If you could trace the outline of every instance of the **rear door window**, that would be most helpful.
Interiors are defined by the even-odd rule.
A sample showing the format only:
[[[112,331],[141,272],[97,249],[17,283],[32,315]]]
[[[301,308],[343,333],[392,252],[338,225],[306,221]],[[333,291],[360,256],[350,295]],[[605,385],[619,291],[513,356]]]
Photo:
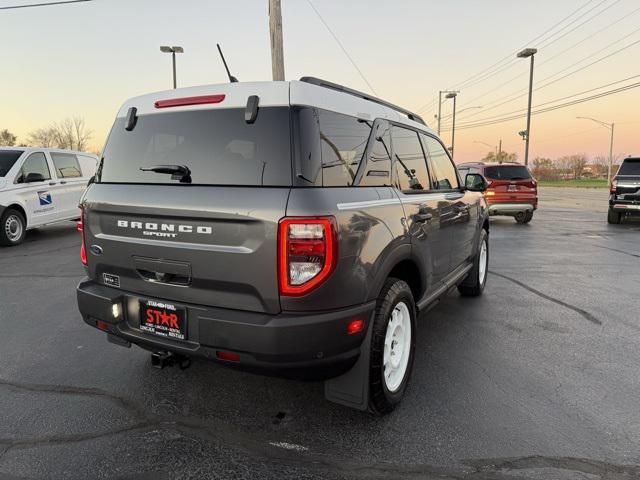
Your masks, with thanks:
[[[399,183],[400,189],[407,192],[426,190],[430,188],[429,177],[424,153],[419,141],[417,132],[401,127],[393,126],[393,143],[394,167]]]
[[[195,110],[140,115],[133,131],[125,131],[125,118],[117,118],[107,142],[96,180],[102,183],[179,184],[181,179],[172,179],[172,175],[141,171],[139,167],[150,167],[156,165],[183,165],[191,169],[192,184],[254,186],[291,186],[290,111],[289,107],[260,107],[256,121],[252,124],[246,124],[243,108]]]
[[[324,187],[347,186],[352,185],[370,136],[372,127],[371,122],[358,120],[358,118],[318,109],[320,130],[323,182]]]
[[[640,159],[627,159],[623,161],[623,162],[617,174],[620,175],[629,175],[640,176]]]
[[[495,180],[522,180],[531,179],[531,175],[527,167],[523,165],[501,165],[497,166],[485,167],[485,177]]]
[[[56,172],[58,178],[66,178],[81,177],[82,173],[80,167],[77,157],[73,154],[51,152],[51,157],[55,166]]]
[[[429,161],[429,167],[431,171],[433,182],[433,188],[440,190],[459,189],[459,183],[456,169],[451,159],[440,142],[434,138],[427,135],[421,134],[422,141],[428,153]]]

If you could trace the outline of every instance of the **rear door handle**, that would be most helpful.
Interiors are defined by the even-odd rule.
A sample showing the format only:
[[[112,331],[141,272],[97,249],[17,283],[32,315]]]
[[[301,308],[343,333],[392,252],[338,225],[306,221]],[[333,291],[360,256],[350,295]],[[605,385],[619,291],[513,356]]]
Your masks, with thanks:
[[[52,186],[56,185],[56,182],[49,182],[49,185]]]

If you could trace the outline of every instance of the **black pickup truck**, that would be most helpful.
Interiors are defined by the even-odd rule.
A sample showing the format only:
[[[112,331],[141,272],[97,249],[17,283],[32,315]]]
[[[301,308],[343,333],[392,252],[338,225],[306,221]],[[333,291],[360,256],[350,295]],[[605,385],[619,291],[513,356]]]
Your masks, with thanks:
[[[619,224],[627,215],[640,215],[640,157],[629,157],[624,160],[612,182],[610,188],[610,192],[608,216],[608,223],[613,224]]]

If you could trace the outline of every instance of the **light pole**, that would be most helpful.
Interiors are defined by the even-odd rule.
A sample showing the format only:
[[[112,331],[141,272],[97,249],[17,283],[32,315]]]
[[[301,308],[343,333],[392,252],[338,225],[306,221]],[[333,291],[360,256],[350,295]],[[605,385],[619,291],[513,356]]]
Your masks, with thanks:
[[[454,157],[455,133],[456,110],[456,106],[457,92],[450,92],[444,97],[447,99],[453,98],[453,110],[452,129],[452,133],[451,148],[450,148],[452,160]]]
[[[439,91],[439,98],[438,109],[437,122],[438,120],[437,127],[437,132],[439,137],[441,130],[441,114],[442,98],[442,94],[445,93],[449,94],[450,93],[459,93],[459,91]]]
[[[525,150],[525,165],[528,165],[529,148],[530,138],[530,123],[531,117],[532,95],[533,76],[534,66],[534,57],[538,50],[534,48],[526,48],[517,54],[517,58],[531,58],[530,65],[529,93],[528,99],[527,120],[527,126],[525,131],[526,135],[524,136],[526,141]]]
[[[170,46],[161,46],[160,51],[164,53],[172,53],[173,77],[173,88],[175,89],[177,88],[176,73],[176,56],[175,58],[176,53],[184,53],[184,49],[179,46],[168,47]]]
[[[610,130],[611,133],[610,142],[609,160],[608,169],[607,180],[609,185],[611,182],[611,178],[613,159],[614,129],[615,125],[612,121],[610,124],[590,117],[575,117],[578,119],[585,119],[593,121],[601,125]]]

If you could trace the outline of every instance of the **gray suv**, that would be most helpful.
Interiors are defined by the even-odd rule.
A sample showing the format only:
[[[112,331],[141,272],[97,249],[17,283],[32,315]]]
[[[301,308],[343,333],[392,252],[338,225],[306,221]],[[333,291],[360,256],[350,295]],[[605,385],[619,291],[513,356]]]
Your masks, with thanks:
[[[382,415],[392,410],[404,394],[411,372],[416,344],[417,316],[456,286],[463,296],[481,295],[487,279],[489,223],[482,176],[469,174],[462,183],[445,146],[417,115],[377,98],[323,80],[307,77],[291,82],[238,83],[181,89],[133,98],[122,107],[109,136],[97,173],[81,202],[82,259],[88,277],[77,286],[78,303],[84,322],[106,333],[110,342],[129,348],[133,343],[151,352],[155,366],[175,364],[185,367],[196,357],[244,369],[295,378],[324,380],[327,399]]]

